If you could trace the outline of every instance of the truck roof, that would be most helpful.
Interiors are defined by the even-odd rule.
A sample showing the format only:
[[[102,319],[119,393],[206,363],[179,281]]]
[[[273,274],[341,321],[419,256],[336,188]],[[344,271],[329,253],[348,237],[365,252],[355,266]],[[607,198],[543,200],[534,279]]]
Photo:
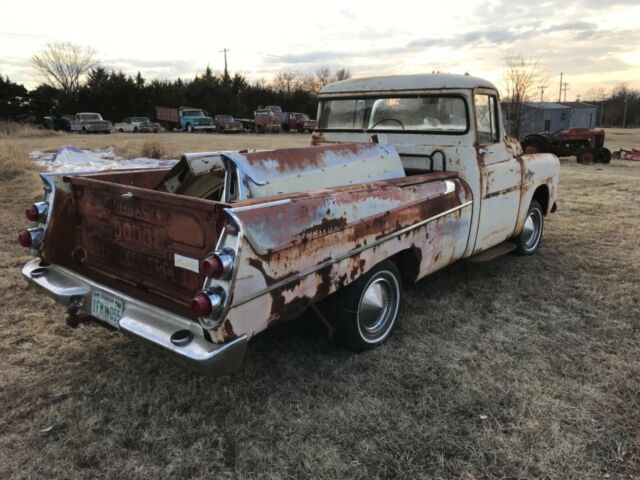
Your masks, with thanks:
[[[319,95],[327,95],[339,93],[356,93],[380,91],[394,91],[440,89],[471,89],[477,87],[485,87],[495,89],[494,85],[489,81],[469,75],[433,73],[435,74],[423,74],[380,76],[344,80],[326,85],[321,91]]]

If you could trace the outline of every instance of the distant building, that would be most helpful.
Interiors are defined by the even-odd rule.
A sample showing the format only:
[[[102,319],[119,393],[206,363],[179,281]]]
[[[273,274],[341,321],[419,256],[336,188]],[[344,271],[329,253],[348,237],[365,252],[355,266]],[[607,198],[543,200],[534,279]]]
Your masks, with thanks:
[[[555,132],[572,128],[594,128],[596,124],[598,106],[580,102],[527,102],[525,105],[525,114],[521,132],[521,138],[530,133],[547,132]],[[505,126],[508,132],[511,131],[510,103],[502,103],[502,109]]]

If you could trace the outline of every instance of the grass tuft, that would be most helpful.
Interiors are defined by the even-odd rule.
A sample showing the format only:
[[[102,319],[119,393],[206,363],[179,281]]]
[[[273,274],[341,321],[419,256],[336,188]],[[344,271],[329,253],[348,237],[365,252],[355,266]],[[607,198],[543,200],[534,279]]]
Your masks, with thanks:
[[[155,141],[147,141],[142,146],[142,156],[148,158],[160,159],[166,156],[167,152],[163,144],[159,142]]]
[[[30,161],[24,148],[14,143],[7,143],[5,144],[0,144],[0,177],[4,179],[9,180],[26,173],[33,173],[37,171],[37,166],[34,162]]]
[[[8,121],[0,121],[0,138],[32,137],[48,137],[62,135],[62,133],[46,129],[42,127],[30,124]]]

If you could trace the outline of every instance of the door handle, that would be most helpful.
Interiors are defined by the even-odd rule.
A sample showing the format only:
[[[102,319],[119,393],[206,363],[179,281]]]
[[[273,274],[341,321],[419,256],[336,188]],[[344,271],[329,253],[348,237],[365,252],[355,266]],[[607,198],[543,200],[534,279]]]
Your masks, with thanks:
[[[487,149],[481,147],[481,148],[478,149],[478,153],[481,155],[486,155],[484,154],[488,153]]]

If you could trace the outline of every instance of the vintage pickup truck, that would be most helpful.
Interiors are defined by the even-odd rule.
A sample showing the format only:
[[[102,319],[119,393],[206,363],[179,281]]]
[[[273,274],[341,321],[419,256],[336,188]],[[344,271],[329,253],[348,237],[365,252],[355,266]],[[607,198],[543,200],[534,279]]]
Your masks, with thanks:
[[[67,307],[70,324],[77,324],[82,315],[162,347],[214,374],[230,373],[241,367],[248,340],[279,321],[293,319],[309,307],[338,332],[348,349],[366,351],[386,341],[397,323],[404,287],[460,259],[488,260],[513,250],[522,255],[534,254],[541,242],[545,216],[555,210],[560,164],[553,154],[523,155],[519,143],[505,136],[500,114],[498,93],[492,83],[469,76],[432,74],[348,80],[326,86],[320,94],[318,124],[311,148],[187,154],[171,169],[57,175],[45,174],[43,200],[27,208],[26,215],[35,225],[19,234],[19,242],[37,257],[23,267],[23,277]]]
[[[89,133],[112,133],[112,124],[110,121],[104,120],[99,113],[76,113],[73,120],[70,123],[70,129],[72,132]]]
[[[177,107],[179,108],[156,106],[155,108],[157,121],[165,128],[170,131],[176,129],[183,130],[189,133],[203,130],[209,132],[213,132],[215,128],[212,118],[206,114],[202,109],[187,107]]]

